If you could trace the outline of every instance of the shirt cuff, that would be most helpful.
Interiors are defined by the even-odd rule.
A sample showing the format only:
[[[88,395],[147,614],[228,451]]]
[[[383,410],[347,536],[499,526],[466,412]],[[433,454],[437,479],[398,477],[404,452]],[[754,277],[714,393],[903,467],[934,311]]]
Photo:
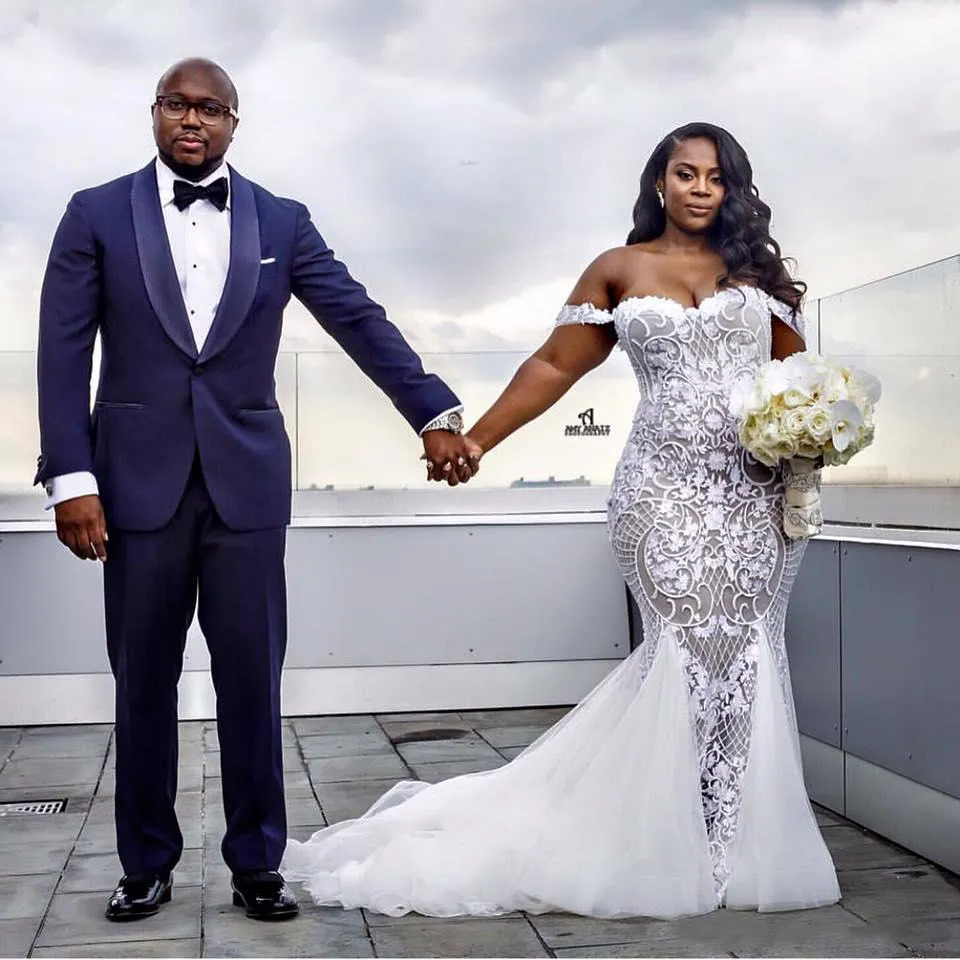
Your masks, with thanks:
[[[448,415],[455,412],[462,414],[464,408],[462,404],[444,411],[431,420],[427,425],[422,428],[419,435],[421,436],[428,431],[438,429],[438,424]]]
[[[79,497],[99,494],[98,484],[93,474],[89,472],[83,471],[58,476],[49,479],[44,485],[47,495],[47,500],[45,506],[47,510],[62,502]]]

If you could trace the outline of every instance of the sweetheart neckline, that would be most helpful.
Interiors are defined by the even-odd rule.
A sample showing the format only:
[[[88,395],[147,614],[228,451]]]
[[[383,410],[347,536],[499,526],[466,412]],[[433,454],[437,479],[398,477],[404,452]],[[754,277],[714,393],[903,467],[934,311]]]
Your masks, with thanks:
[[[635,295],[626,297],[619,301],[610,313],[616,312],[621,306],[631,302],[639,303],[648,302],[655,302],[671,304],[686,314],[688,313],[699,314],[703,312],[705,305],[715,300],[720,299],[728,293],[752,290],[761,293],[758,287],[751,285],[739,285],[719,289],[701,301],[698,305],[689,307],[672,297],[656,295]]]

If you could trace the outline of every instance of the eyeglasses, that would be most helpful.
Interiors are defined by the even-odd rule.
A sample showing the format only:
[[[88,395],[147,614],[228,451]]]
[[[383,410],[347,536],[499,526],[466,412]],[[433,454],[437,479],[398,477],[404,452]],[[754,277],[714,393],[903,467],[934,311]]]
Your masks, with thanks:
[[[154,106],[158,106],[163,116],[167,119],[175,121],[181,120],[188,114],[191,109],[195,110],[200,121],[206,125],[216,125],[222,123],[230,116],[239,121],[239,115],[233,108],[213,100],[192,101],[177,95],[157,96]]]

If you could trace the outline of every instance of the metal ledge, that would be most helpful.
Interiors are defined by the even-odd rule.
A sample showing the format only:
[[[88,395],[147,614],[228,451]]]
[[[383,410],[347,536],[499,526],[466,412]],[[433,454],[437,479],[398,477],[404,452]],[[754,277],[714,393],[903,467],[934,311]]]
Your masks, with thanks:
[[[294,491],[292,528],[350,528],[572,524],[605,524],[608,488],[604,486],[547,487],[518,489],[486,488],[347,491]],[[823,487],[825,525],[821,539],[938,549],[960,549],[960,487],[861,486],[832,484]],[[43,499],[38,493],[0,494],[0,533],[54,531],[53,515],[43,509]]]

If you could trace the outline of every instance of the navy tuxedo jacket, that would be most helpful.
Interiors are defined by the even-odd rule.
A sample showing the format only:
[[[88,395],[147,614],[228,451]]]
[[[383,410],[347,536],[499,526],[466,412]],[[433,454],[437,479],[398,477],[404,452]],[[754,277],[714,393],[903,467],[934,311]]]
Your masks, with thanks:
[[[276,400],[274,374],[284,308],[294,294],[391,401],[416,432],[460,401],[438,377],[426,373],[418,356],[323,241],[303,204],[275,196],[231,170],[231,241],[229,269],[219,306],[202,351],[197,352],[169,247],[157,189],[154,162],[138,172],[73,195],[55,235],[41,294],[38,372],[41,450],[36,482],[81,470],[95,474],[109,525],[128,530],[154,530],[166,524],[176,511],[198,450],[210,496],[223,521],[233,529],[252,530],[286,525],[291,515],[291,448]],[[89,389],[96,332],[101,334],[101,371],[92,415]]]

